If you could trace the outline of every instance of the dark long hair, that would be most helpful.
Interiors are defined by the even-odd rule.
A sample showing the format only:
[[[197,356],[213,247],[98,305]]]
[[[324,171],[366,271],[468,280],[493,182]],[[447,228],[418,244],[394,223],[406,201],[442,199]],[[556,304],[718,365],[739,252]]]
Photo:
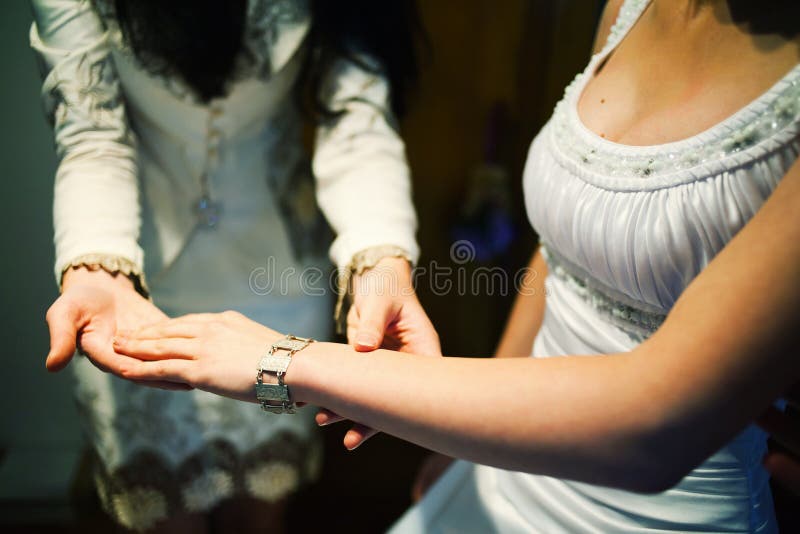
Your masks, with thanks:
[[[149,70],[164,74],[177,74],[205,101],[224,95],[238,61],[249,61],[242,39],[246,30],[247,0],[105,0],[113,3],[114,13],[125,38],[138,58]],[[357,62],[365,69],[375,69],[374,63],[358,61],[362,54],[376,60],[391,86],[391,102],[396,115],[405,113],[408,93],[417,79],[418,45],[425,40],[414,0],[310,0],[311,26],[307,38],[306,57],[295,88],[295,96],[305,110],[317,115],[330,113],[319,99],[320,84],[328,68],[339,58],[347,58]]]

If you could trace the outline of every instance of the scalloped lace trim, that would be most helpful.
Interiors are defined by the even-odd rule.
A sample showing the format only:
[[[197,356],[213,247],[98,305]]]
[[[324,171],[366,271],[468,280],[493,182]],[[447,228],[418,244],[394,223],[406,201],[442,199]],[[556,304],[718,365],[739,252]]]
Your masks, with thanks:
[[[409,252],[403,248],[393,245],[377,245],[360,251],[354,255],[351,261],[344,269],[340,270],[338,281],[338,295],[334,313],[334,318],[337,334],[344,334],[346,330],[345,296],[349,295],[353,275],[361,275],[367,270],[373,268],[384,258],[403,258],[412,262]]]
[[[136,290],[146,298],[149,298],[150,292],[143,271],[132,261],[124,257],[112,255],[96,253],[92,253],[79,256],[70,261],[62,270],[61,280],[59,282],[59,289],[61,289],[64,273],[71,268],[75,269],[83,267],[90,271],[103,270],[113,275],[122,274],[132,279]]]
[[[161,521],[178,514],[207,512],[221,502],[240,495],[245,495],[270,503],[276,502],[294,493],[303,485],[319,476],[322,451],[318,444],[304,441],[290,433],[282,433],[249,453],[239,454],[231,442],[221,439],[208,442],[203,449],[185,459],[179,466],[173,467],[170,462],[155,450],[141,450],[123,466],[108,473],[99,458],[94,458],[94,479],[102,507],[114,520],[125,527],[139,532],[151,529]]]

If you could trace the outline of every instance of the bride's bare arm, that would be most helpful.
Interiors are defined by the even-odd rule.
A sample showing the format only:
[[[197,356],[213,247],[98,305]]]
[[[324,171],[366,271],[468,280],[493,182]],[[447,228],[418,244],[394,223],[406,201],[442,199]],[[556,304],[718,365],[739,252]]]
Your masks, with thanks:
[[[342,344],[316,343],[297,354],[285,378],[297,400],[323,405],[344,416],[440,452],[496,466],[642,491],[657,491],[667,488],[730,439],[800,377],[797,355],[800,325],[800,166],[796,163],[758,213],[685,291],[661,328],[648,340],[630,353],[598,356],[573,356],[544,359],[520,358],[489,359],[435,358],[381,351],[363,355]],[[235,314],[174,320],[120,341],[117,351],[153,361],[138,362],[127,357],[105,365],[127,378],[174,380],[241,399],[253,400],[254,361],[279,334]]]
[[[761,210],[685,292],[660,330],[632,353],[597,357],[571,357],[536,360],[413,359],[386,352],[374,353],[367,359],[352,355],[347,348],[317,346],[298,356],[289,376],[300,398],[330,407],[340,413],[441,452],[497,466],[643,490],[666,488],[725,442],[798,379],[797,347],[800,313],[800,169],[796,164]]]

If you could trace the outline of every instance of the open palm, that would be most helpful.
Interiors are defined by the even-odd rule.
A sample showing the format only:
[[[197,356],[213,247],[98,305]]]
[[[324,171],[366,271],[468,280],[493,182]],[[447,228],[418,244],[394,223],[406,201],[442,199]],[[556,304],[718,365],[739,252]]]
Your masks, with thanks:
[[[154,304],[140,295],[133,288],[105,279],[110,276],[105,273],[82,273],[82,277],[65,287],[64,291],[46,313],[52,345],[45,364],[50,371],[57,371],[65,367],[74,355],[76,348],[89,357],[93,364],[104,371],[115,362],[129,358],[115,352],[112,343],[114,335],[121,330],[133,330],[168,318]],[[162,386],[176,389],[175,385],[163,384]]]

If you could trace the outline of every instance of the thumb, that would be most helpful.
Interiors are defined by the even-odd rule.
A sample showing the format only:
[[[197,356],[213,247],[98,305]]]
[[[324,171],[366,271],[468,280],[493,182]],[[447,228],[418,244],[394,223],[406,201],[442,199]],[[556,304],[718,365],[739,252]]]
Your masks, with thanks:
[[[80,310],[76,302],[61,295],[47,311],[46,318],[50,335],[50,349],[46,361],[46,368],[52,372],[59,371],[67,365],[75,352],[77,333],[81,326],[79,324]]]
[[[388,296],[373,296],[368,298],[359,311],[360,320],[357,326],[355,338],[351,341],[357,351],[369,351],[377,349],[382,343],[386,327],[392,318],[392,299]]]

